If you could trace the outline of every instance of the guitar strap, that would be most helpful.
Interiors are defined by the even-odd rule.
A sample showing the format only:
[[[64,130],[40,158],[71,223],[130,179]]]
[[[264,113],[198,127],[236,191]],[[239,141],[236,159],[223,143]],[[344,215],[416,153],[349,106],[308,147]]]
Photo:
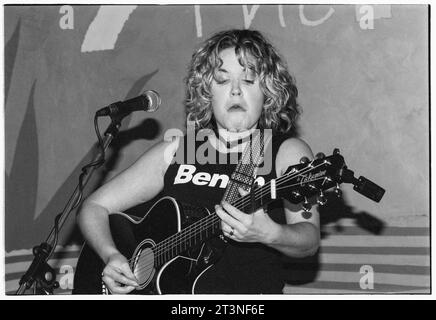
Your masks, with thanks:
[[[222,200],[231,204],[241,197],[240,193],[238,189],[241,188],[245,191],[250,192],[256,177],[257,171],[263,160],[266,149],[272,137],[271,130],[255,130],[246,146],[234,172],[232,174],[226,189]]]

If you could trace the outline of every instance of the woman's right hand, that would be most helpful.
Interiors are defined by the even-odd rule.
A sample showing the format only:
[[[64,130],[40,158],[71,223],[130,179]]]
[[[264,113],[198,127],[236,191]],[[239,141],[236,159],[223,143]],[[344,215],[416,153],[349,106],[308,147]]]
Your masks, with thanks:
[[[130,268],[127,259],[123,255],[119,253],[115,253],[110,256],[106,265],[102,273],[102,279],[112,294],[126,294],[134,290],[139,285],[133,273]]]

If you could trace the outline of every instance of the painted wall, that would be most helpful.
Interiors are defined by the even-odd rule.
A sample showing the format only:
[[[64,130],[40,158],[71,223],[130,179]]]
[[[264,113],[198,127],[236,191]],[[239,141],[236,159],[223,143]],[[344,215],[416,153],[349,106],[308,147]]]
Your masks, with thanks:
[[[429,231],[429,110],[428,61],[428,10],[426,6],[398,5],[361,6],[357,5],[325,6],[272,5],[180,6],[4,6],[5,28],[5,198],[6,292],[12,292],[18,286],[17,281],[32,259],[30,248],[46,239],[53,225],[54,217],[62,210],[77,184],[80,168],[92,158],[96,138],[93,122],[94,111],[110,103],[139,95],[145,88],[159,91],[163,103],[156,113],[135,113],[124,119],[121,133],[110,149],[105,167],[96,172],[85,190],[85,195],[130,164],[143,152],[162,138],[168,128],[183,128],[183,78],[192,52],[210,33],[229,28],[249,28],[261,30],[276,46],[283,55],[296,79],[303,112],[299,129],[300,136],[311,145],[314,152],[331,153],[337,146],[356,176],[363,175],[386,189],[386,194],[380,203],[375,203],[352,190],[350,185],[343,187],[343,200],[330,199],[329,205],[321,209],[323,238],[319,255],[309,259],[287,262],[290,271],[286,293],[321,293],[428,292],[430,284]],[[68,294],[82,238],[74,226],[74,211],[67,220],[60,235],[58,252],[50,263],[58,271],[61,288],[56,292]],[[107,126],[106,119],[99,122],[102,132]]]

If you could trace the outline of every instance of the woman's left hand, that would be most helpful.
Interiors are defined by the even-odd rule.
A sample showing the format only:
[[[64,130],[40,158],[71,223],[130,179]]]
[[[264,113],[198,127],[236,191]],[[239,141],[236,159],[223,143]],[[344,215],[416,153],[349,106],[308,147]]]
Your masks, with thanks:
[[[271,219],[262,207],[253,213],[249,214],[243,212],[226,202],[222,202],[221,205],[216,205],[215,208],[216,212],[222,221],[221,224],[222,229],[225,236],[233,240],[240,242],[251,242],[272,243],[275,235],[280,226]]]

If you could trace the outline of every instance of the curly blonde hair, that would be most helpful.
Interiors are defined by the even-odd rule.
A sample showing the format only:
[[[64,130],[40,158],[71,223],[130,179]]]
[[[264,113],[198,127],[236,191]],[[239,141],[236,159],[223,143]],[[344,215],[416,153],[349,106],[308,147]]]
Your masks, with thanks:
[[[297,101],[298,91],[293,78],[290,74],[285,63],[276,50],[259,31],[251,30],[234,30],[222,31],[217,33],[204,42],[202,46],[193,53],[186,80],[186,92],[185,103],[188,121],[193,121],[198,129],[205,128],[214,129],[216,125],[211,106],[212,95],[210,89],[216,72],[223,62],[219,55],[222,50],[229,48],[234,48],[240,64],[254,70],[259,78],[261,89],[265,97],[264,106],[259,122],[258,127],[262,129],[271,129],[275,132],[286,133],[294,128],[297,119],[300,113],[300,109]],[[248,60],[246,56],[254,58],[255,66]]]

